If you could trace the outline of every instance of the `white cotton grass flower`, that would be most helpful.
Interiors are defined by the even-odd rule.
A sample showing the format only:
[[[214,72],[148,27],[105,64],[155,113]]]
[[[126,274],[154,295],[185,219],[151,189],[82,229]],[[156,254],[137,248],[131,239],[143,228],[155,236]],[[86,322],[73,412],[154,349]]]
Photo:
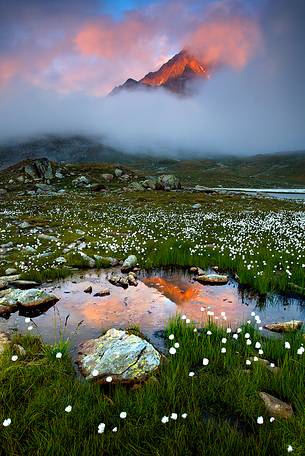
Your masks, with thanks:
[[[172,347],[170,347],[169,352],[171,355],[175,355],[176,353],[176,348]]]
[[[272,368],[276,367],[275,366],[275,364],[274,363],[270,363],[269,367]]]
[[[250,338],[250,334],[248,333],[246,333],[244,337],[247,339],[249,339]]]
[[[212,333],[209,329],[206,334],[209,336],[213,334]]]
[[[209,364],[209,359],[207,358],[203,358],[203,365],[206,366]]]
[[[254,362],[257,362],[259,358],[256,356],[254,356],[253,359]]]
[[[175,338],[174,334],[170,334],[168,338],[170,339],[168,340],[173,340]]]
[[[105,429],[105,423],[100,423],[98,426],[98,433],[100,434],[104,433]]]
[[[226,331],[227,334],[231,334],[232,333],[232,329],[231,328],[227,328]]]
[[[233,337],[233,339],[237,340],[238,338],[239,337],[237,333],[234,333],[232,337]]]
[[[187,415],[187,413],[182,413],[181,417],[184,419],[186,419]]]
[[[236,332],[238,333],[238,334],[242,332],[242,329],[239,327]]]
[[[190,372],[189,373],[189,377],[194,377],[195,375],[196,374],[192,371]]]
[[[198,329],[197,331],[197,328],[194,328],[193,331],[195,333],[197,333]]]
[[[226,338],[222,338],[221,342],[222,344],[226,344],[227,340]]]
[[[113,382],[112,381],[112,377],[111,376],[107,376],[106,378],[106,382],[109,383]]]
[[[257,424],[261,425],[262,423],[263,425],[264,421],[263,416],[259,416],[258,418],[257,416]]]
[[[12,361],[14,362],[18,360],[18,356],[17,355],[13,355],[11,358]]]
[[[205,310],[205,307],[201,307],[200,310],[202,312],[206,311]]]
[[[70,413],[72,411],[72,407],[73,406],[69,405],[65,408],[65,412]]]
[[[262,349],[261,349],[258,351],[259,355],[263,355],[264,353]]]
[[[30,323],[31,321],[32,320],[28,317],[25,318],[25,323]]]
[[[250,360],[246,360],[246,365],[249,366],[252,364]]]
[[[99,371],[97,369],[93,369],[95,370],[92,370],[91,374],[94,378],[95,377],[99,375]]]
[[[63,358],[62,357],[62,353],[61,352],[57,352],[56,354],[56,358],[59,359]]]
[[[252,343],[253,342],[249,339],[247,339],[246,344],[247,345],[251,345]]]
[[[180,345],[177,341],[174,345],[174,346],[176,349],[180,347]]]
[[[223,317],[227,315],[226,314],[223,310],[221,313],[222,318]]]
[[[183,320],[186,320],[187,318],[185,314],[181,316],[182,321]]]
[[[261,346],[260,342],[256,342],[255,344],[255,348],[258,349],[262,348],[261,347]]]
[[[263,327],[261,325],[258,329],[260,330],[258,331],[262,331],[263,329]]]
[[[162,423],[164,424],[169,422],[169,417],[167,416],[163,416],[161,420]]]
[[[290,349],[291,347],[289,342],[287,340],[285,343],[285,349]]]
[[[30,326],[29,325],[27,329],[29,330],[27,331],[32,331],[33,330],[33,326],[31,325]]]
[[[172,420],[177,420],[178,416],[177,413],[173,412],[170,417]]]
[[[11,423],[11,419],[9,418],[8,418],[4,420],[2,424],[3,424],[4,427],[8,427]]]
[[[297,354],[300,355],[302,355],[303,354],[305,350],[303,346],[302,346],[297,350]]]
[[[226,352],[226,348],[224,347],[221,348],[221,353],[225,354]]]
[[[293,447],[290,445],[289,444],[287,448],[287,452],[290,452],[288,453],[293,452]]]
[[[251,314],[252,317],[256,317],[254,316],[256,315],[254,311],[252,311]]]
[[[127,413],[123,411],[123,412],[120,413],[120,417],[121,419],[125,419],[127,417]]]
[[[112,432],[116,433],[118,429],[119,428],[115,427],[112,429]]]
[[[269,420],[270,422],[271,423],[275,421],[275,418],[273,416],[269,418],[271,419]]]
[[[187,318],[185,321],[187,325],[188,324],[192,321],[191,320]]]

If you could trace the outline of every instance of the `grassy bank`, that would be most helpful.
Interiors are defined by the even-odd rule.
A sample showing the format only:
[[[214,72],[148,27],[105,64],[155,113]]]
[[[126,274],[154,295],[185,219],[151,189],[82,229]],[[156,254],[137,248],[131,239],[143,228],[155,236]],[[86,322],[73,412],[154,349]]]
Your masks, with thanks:
[[[15,353],[7,351],[0,358],[0,423],[9,417],[12,423],[6,427],[0,426],[0,443],[2,454],[15,456],[32,454],[39,455],[132,455],[141,456],[206,454],[211,455],[286,455],[288,446],[292,446],[295,455],[303,455],[305,446],[304,427],[305,387],[305,357],[297,354],[298,349],[304,341],[303,335],[298,333],[285,336],[291,348],[286,350],[283,339],[266,339],[250,325],[244,326],[237,340],[223,329],[211,326],[195,333],[192,324],[177,318],[169,323],[166,333],[169,349],[177,341],[180,346],[174,355],[168,355],[168,361],[162,364],[160,372],[139,389],[111,385],[107,388],[80,380],[75,374],[67,347],[61,344],[63,356],[60,360],[55,357],[58,347],[44,346],[40,340],[32,336],[15,336],[15,340],[26,349],[26,355],[13,362],[10,357]],[[295,415],[288,420],[277,418],[272,423],[259,396],[259,391],[264,391],[292,404]],[[276,374],[254,360],[249,367],[245,362],[253,356],[260,356],[254,346],[256,342],[260,342],[264,357],[281,369]],[[178,418],[163,424],[161,418],[170,415],[177,412]],[[105,433],[98,434],[98,424],[105,423]],[[245,333],[250,333],[251,345],[246,345]],[[258,416],[263,416],[265,422],[261,425],[257,424]],[[122,411],[127,413],[126,420],[119,417]],[[64,412],[68,405],[72,406],[72,412]],[[209,360],[208,365],[203,366],[203,357]],[[169,334],[174,334],[174,340],[168,340]],[[221,353],[221,347],[226,347],[226,353]],[[226,343],[221,342],[223,337],[227,339]],[[117,426],[117,433],[111,430]]]

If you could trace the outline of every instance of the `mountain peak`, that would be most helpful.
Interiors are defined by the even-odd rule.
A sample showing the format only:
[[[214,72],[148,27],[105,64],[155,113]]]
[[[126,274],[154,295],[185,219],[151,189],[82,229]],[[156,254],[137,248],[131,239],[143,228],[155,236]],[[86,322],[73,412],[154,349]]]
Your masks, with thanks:
[[[208,66],[202,63],[188,51],[184,49],[173,57],[167,62],[162,65],[159,70],[153,72],[149,72],[145,77],[138,81],[129,78],[124,84],[114,89],[111,93],[114,94],[126,89],[151,88],[163,87],[175,93],[186,95],[190,93],[190,82],[199,79],[209,79],[209,70]]]

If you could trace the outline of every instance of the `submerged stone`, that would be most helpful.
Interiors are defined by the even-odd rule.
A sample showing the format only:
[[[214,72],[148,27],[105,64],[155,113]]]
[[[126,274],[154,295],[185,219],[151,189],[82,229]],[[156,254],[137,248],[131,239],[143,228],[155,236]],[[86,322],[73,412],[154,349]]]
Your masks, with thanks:
[[[291,320],[291,321],[279,323],[273,323],[265,325],[264,328],[270,331],[283,333],[281,332],[290,332],[300,330],[303,324],[303,321],[293,320]]]
[[[292,406],[288,404],[273,396],[269,394],[264,392],[260,392],[259,394],[264,403],[267,410],[269,414],[273,416],[278,416],[276,417],[287,419],[293,415],[293,411]]]
[[[117,330],[112,328],[106,332],[106,334],[96,339],[89,340],[81,344],[78,359],[78,363],[82,372],[87,380],[95,378],[99,383],[106,383],[106,378],[111,377],[113,383],[136,383],[144,380],[158,369],[161,361],[161,355],[150,343],[140,337],[122,330]]]
[[[195,278],[196,281],[203,284],[216,284],[220,285],[227,284],[229,279],[230,278],[226,275],[212,274],[203,274],[205,275],[200,275]]]

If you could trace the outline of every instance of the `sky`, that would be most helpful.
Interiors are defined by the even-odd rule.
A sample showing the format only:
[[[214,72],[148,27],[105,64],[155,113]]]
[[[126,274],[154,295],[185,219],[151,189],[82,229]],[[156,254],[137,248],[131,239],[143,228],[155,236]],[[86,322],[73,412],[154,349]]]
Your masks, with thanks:
[[[273,151],[305,149],[305,2],[300,0],[58,0],[0,0],[0,140],[51,133],[90,133],[99,135],[109,142],[136,152],[144,148],[153,151],[161,148],[171,154],[177,149],[203,154],[207,151],[234,153],[260,153]],[[121,84],[129,77],[140,79],[148,72],[156,69],[183,48],[189,49],[200,60],[216,69],[211,79],[204,84],[194,99],[183,101],[161,91],[157,96],[124,94],[115,100],[104,97],[116,86]]]

